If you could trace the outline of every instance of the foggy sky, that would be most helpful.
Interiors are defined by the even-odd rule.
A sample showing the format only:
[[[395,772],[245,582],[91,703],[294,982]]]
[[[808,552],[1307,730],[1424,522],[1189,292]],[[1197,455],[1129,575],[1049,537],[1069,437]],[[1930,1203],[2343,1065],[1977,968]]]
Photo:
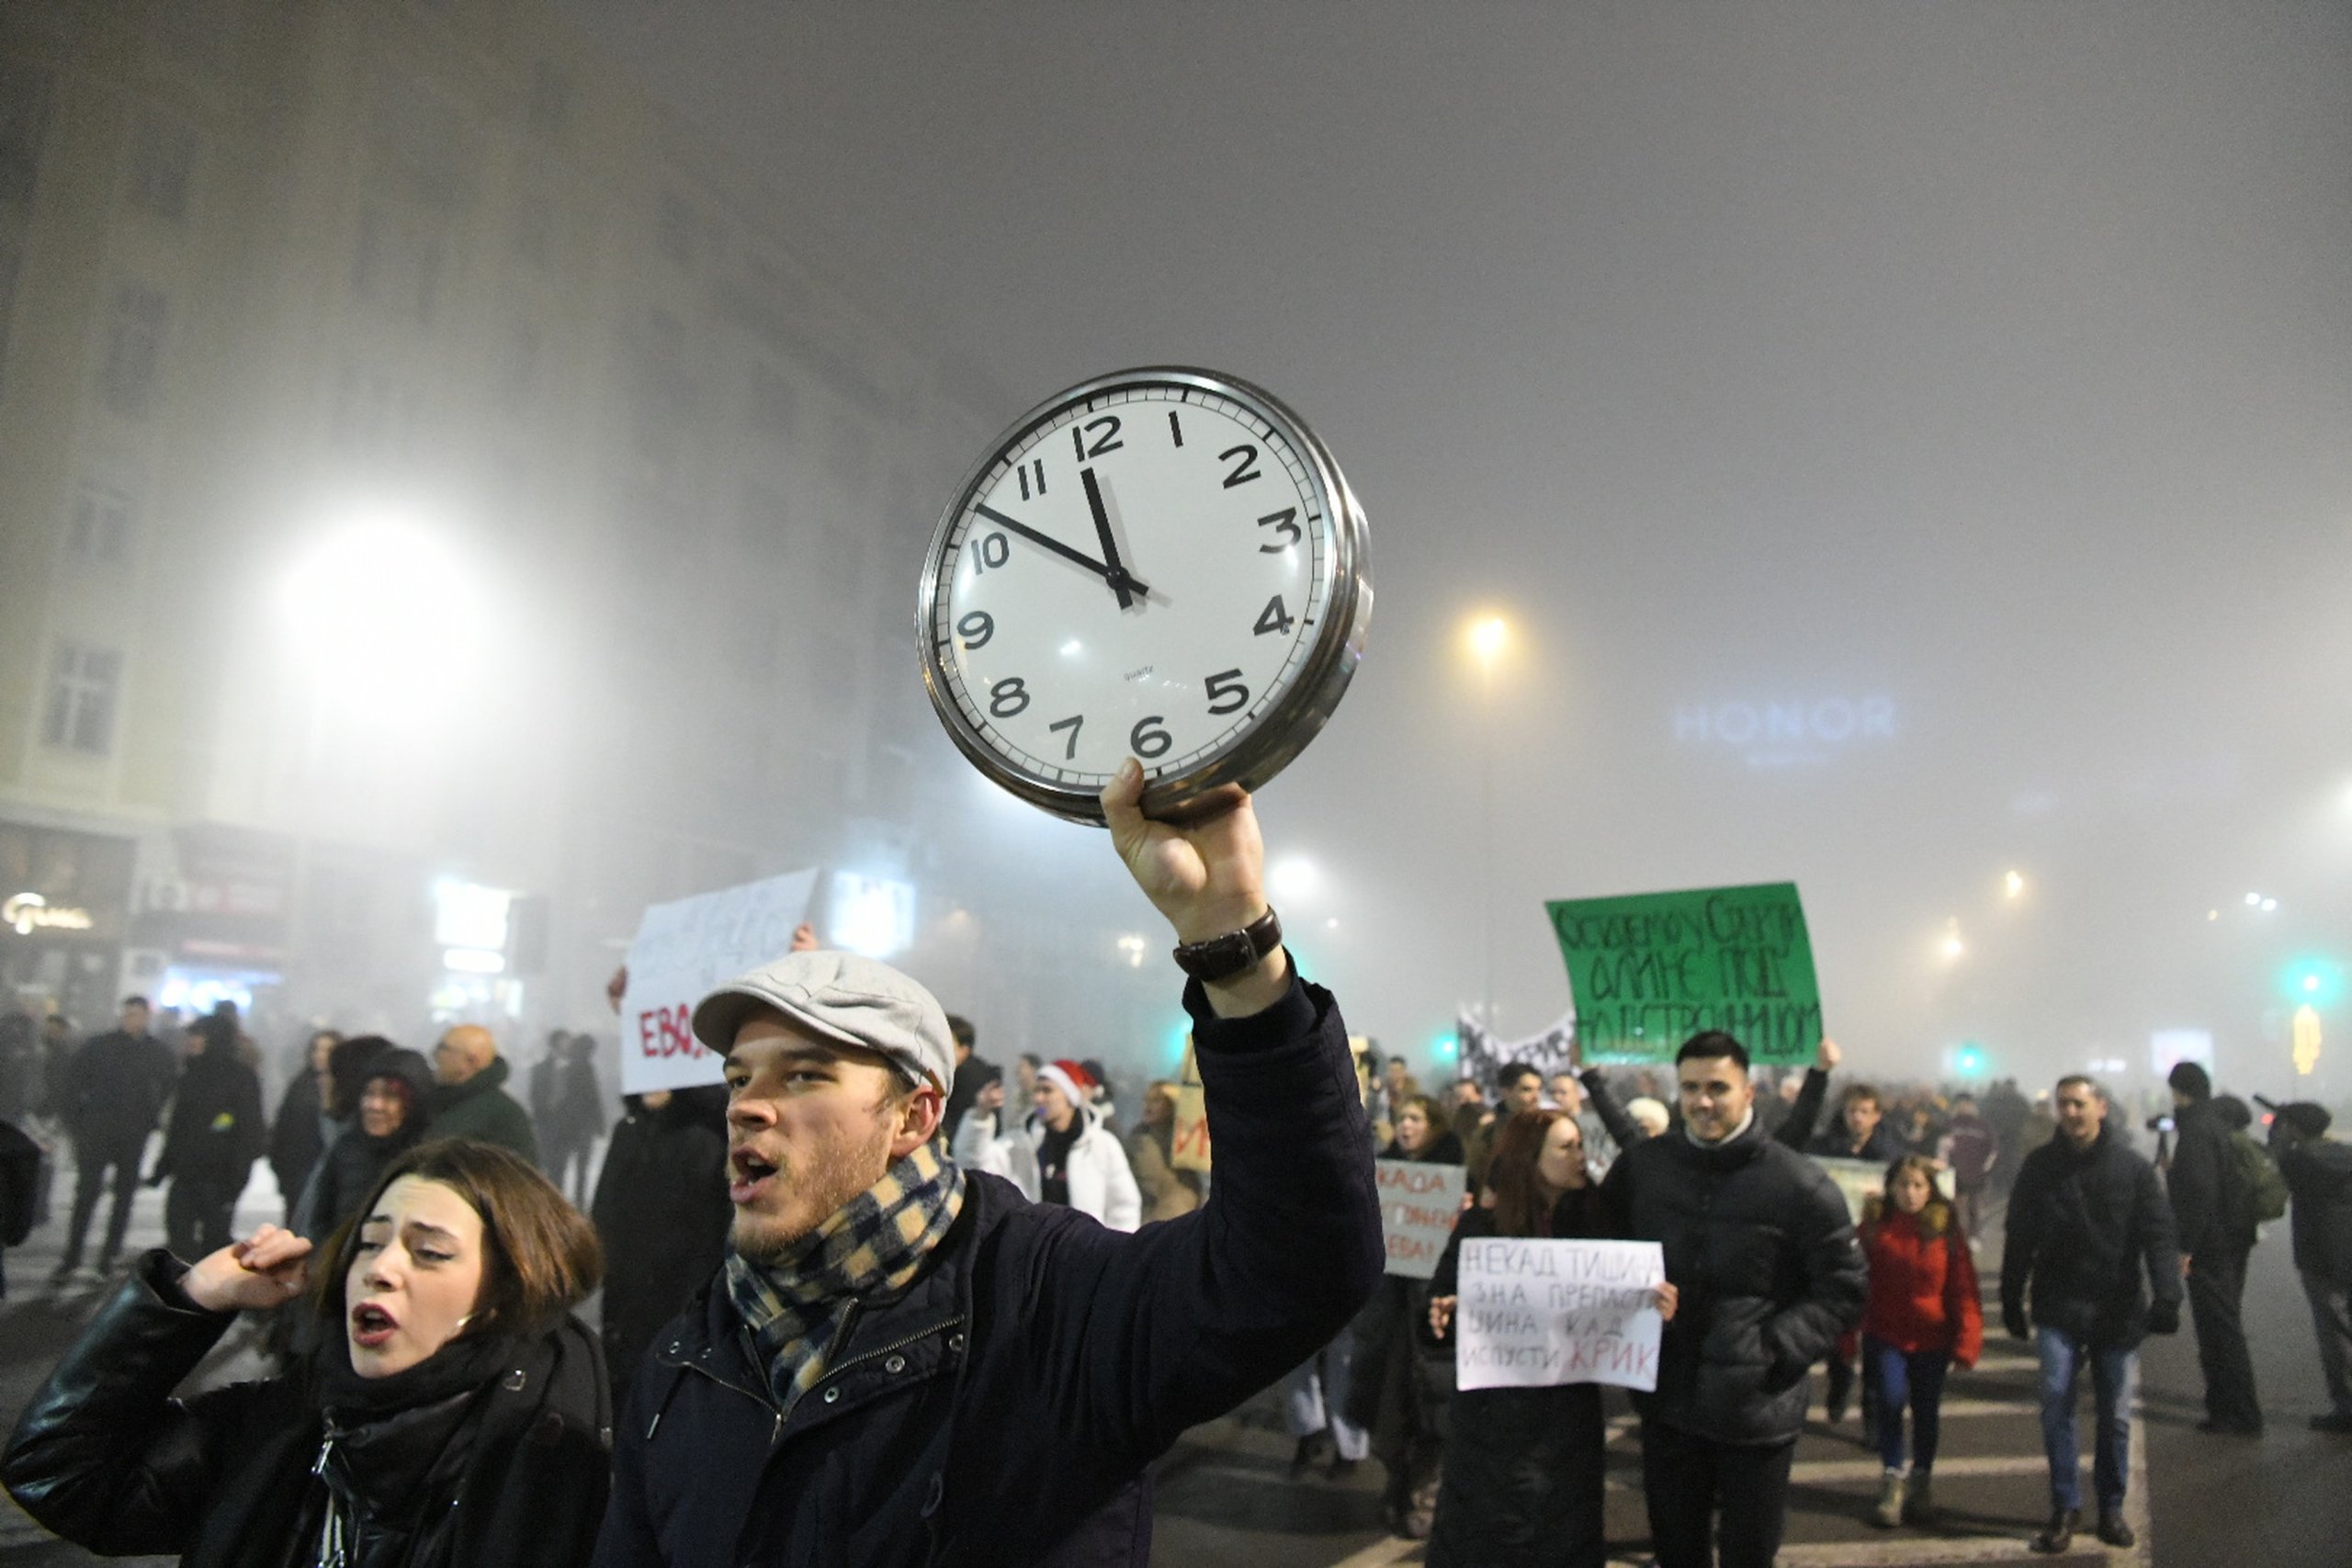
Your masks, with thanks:
[[[1378,603],[1365,664],[1329,732],[1260,799],[1272,855],[1311,857],[1322,886],[1285,913],[1356,1029],[1415,1052],[1483,987],[1479,705],[1457,634],[1473,611],[1499,611],[1520,633],[1496,702],[1495,966],[1501,1030],[1532,1032],[1568,1005],[1543,899],[1793,877],[1807,900],[1829,1026],[1863,1066],[1929,1071],[1952,1040],[1984,1040],[2001,1067],[2044,1079],[2095,1055],[2144,1061],[2150,1027],[2209,1027],[2248,1087],[2284,1085],[2275,966],[2301,948],[2352,949],[2352,761],[2346,745],[2352,505],[2352,8],[2338,5],[791,5],[752,0],[557,0],[557,6],[768,189],[798,253],[881,302],[970,378],[969,401],[1004,422],[1066,383],[1135,363],[1202,363],[1271,387],[1326,437],[1371,514]],[[1676,733],[1677,710],[1830,699],[1890,701],[1895,732],[1777,767]],[[1931,945],[1957,919],[1971,952],[1942,966]],[[2242,909],[2250,888],[2282,899],[2267,922]],[[1998,897],[2010,866],[2032,879],[2017,906]]]

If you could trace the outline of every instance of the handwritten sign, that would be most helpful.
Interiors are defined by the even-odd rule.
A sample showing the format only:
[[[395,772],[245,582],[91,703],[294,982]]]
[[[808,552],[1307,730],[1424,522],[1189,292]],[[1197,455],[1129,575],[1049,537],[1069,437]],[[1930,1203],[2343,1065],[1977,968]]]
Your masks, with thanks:
[[[1618,1064],[1668,1062],[1685,1039],[1705,1030],[1722,1030],[1740,1040],[1755,1060],[1781,1066],[1811,1061],[1824,1034],[1808,931],[1794,884],[1772,884],[1547,903],[1547,908],[1568,971],[1584,1062]]]
[[[1210,1135],[1204,1089],[1193,1043],[1189,1035],[1180,1075],[1178,1104],[1171,1132],[1170,1166],[1179,1171],[1209,1172],[1212,1167]]]
[[[1828,1173],[1847,1201],[1852,1221],[1860,1224],[1865,1201],[1883,1195],[1887,1165],[1875,1160],[1864,1160],[1813,1156],[1814,1162]],[[1941,1195],[1950,1200],[1955,1192],[1953,1174],[1949,1169],[1936,1172],[1935,1184]]]
[[[622,1087],[625,1093],[717,1083],[721,1079],[720,1059],[695,1040],[689,1022],[696,1001],[729,978],[787,953],[795,927],[807,918],[817,873],[806,869],[711,893],[648,907],[628,953],[628,986],[622,1005]]]
[[[1431,1278],[1458,1217],[1464,1187],[1464,1171],[1462,1166],[1382,1158],[1374,1162],[1376,1191],[1380,1201],[1388,1274],[1418,1279]]]
[[[1464,1389],[1542,1386],[1596,1382],[1654,1393],[1663,1325],[1650,1290],[1663,1279],[1663,1248],[1656,1242],[1490,1238],[1464,1241],[1458,1256],[1457,1385]]]

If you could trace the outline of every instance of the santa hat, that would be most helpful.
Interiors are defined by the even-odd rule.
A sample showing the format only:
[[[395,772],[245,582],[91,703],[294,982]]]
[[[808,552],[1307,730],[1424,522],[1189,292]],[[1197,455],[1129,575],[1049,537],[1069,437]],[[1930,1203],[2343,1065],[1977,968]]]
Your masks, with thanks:
[[[1091,1104],[1096,1080],[1079,1062],[1068,1059],[1057,1059],[1040,1067],[1036,1076],[1039,1081],[1051,1083],[1059,1089],[1074,1107],[1084,1108]]]

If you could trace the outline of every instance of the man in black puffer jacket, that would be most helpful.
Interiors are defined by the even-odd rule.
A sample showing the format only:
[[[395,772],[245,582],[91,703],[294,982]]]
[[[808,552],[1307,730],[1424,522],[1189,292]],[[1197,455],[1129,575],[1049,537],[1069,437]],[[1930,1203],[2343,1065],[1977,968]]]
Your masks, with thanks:
[[[1112,839],[1136,881],[1175,929],[1218,1165],[1212,1198],[1194,1213],[1120,1235],[1070,1207],[1028,1202],[1010,1181],[956,1165],[939,1137],[953,1056],[944,1012],[920,985],[874,962],[838,953],[797,952],[725,985],[694,1010],[695,1036],[725,1058],[734,1246],[715,1280],[660,1336],[636,1373],[616,1440],[615,1490],[595,1555],[598,1567],[854,1564],[859,1568],[1148,1564],[1151,1533],[1147,1467],[1189,1427],[1224,1413],[1329,1342],[1371,1294],[1385,1263],[1369,1131],[1341,1018],[1329,994],[1296,976],[1262,893],[1262,850],[1252,808],[1238,789],[1179,826],[1143,818],[1141,766],[1130,759],[1102,797]]]
[[[2184,1292],[2172,1212],[2150,1162],[2128,1148],[2107,1122],[2108,1100],[2090,1078],[2074,1075],[2059,1080],[2052,1100],[2059,1134],[2027,1156],[2018,1171],[2008,1208],[2001,1283],[2003,1323],[2013,1338],[2029,1337],[2028,1304],[2040,1358],[2041,1416],[2052,1488],[2052,1517],[2031,1544],[2040,1552],[2069,1551],[2079,1517],[2079,1462],[2074,1415],[2081,1368],[2090,1363],[2098,1408],[2095,1473],[2099,1540],[2113,1546],[2132,1546],[2135,1535],[2122,1518],[2139,1346],[2146,1333],[2176,1333]]]
[[[1662,1243],[1667,1280],[1680,1290],[1680,1307],[1663,1337],[1657,1391],[1633,1396],[1643,1421],[1644,1473],[1654,1550],[1660,1568],[1706,1568],[1714,1559],[1717,1513],[1723,1568],[1770,1568],[1781,1542],[1792,1454],[1808,1400],[1808,1369],[1861,1320],[1868,1276],[1845,1200],[1823,1169],[1766,1134],[1756,1114],[1746,1049],[1728,1034],[1710,1031],[1688,1041],[1676,1058],[1682,1128],[1632,1144],[1611,1168],[1602,1188],[1623,1236]]]

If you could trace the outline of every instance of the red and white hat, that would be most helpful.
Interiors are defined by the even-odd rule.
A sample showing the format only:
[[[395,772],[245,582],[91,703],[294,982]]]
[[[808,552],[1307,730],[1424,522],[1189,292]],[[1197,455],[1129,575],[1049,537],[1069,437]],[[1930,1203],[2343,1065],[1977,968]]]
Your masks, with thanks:
[[[1096,1081],[1079,1062],[1068,1059],[1058,1059],[1037,1068],[1038,1080],[1054,1084],[1075,1108],[1085,1108],[1092,1103]]]

